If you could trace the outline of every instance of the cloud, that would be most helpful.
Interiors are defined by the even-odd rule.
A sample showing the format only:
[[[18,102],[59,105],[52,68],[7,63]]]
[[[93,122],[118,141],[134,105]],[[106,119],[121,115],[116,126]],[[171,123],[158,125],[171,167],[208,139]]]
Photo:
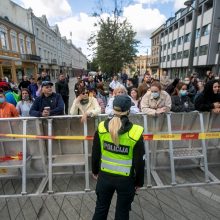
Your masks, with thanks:
[[[177,11],[181,8],[185,8],[187,6],[184,6],[184,2],[187,0],[174,0],[174,10]]]
[[[162,4],[171,2],[174,0],[135,0],[135,2],[142,4],[150,4],[161,3]]]
[[[46,15],[48,19],[55,19],[65,17],[71,14],[72,11],[70,6],[67,0],[26,0],[21,0],[23,4],[24,7],[27,8],[31,7],[33,10],[35,15],[39,17],[40,15],[41,17],[44,13]]]
[[[137,33],[137,39],[141,41],[142,45],[139,49],[139,54],[142,53],[150,52],[149,49],[150,43],[151,45],[151,40],[149,39],[152,32],[162,25],[166,20],[166,19],[165,15],[161,14],[159,10],[157,9],[145,8],[144,9],[142,4],[138,4],[134,5],[131,5],[125,8],[124,7],[124,12],[123,16],[127,18],[129,22],[133,27],[134,31],[138,32]]]
[[[57,22],[57,23],[62,36],[67,36],[65,37],[70,38],[75,46],[78,47],[82,48],[82,52],[87,55],[90,53],[88,49],[87,42],[87,41],[93,31],[94,32],[96,29],[96,27],[94,27],[94,23],[95,23],[97,19],[94,17],[92,17],[85,13],[80,13],[79,16],[74,16],[61,20],[63,21]],[[72,37],[70,37],[70,32],[72,32]]]

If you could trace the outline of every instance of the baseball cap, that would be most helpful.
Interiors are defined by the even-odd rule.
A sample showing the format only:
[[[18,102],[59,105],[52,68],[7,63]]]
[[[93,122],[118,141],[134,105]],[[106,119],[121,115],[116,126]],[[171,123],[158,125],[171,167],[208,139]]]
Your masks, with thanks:
[[[49,86],[47,85],[53,86],[53,83],[50,81],[43,81],[41,86],[43,87],[44,86]]]
[[[129,108],[133,105],[132,104],[130,97],[125,95],[118,95],[120,96],[116,96],[114,99],[113,104],[113,109],[120,112],[125,112],[127,111],[131,109]]]

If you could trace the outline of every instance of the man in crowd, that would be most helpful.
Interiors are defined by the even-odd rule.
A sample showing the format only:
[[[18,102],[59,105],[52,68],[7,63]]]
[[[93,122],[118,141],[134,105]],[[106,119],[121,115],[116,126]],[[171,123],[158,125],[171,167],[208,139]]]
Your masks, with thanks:
[[[41,86],[42,88],[42,94],[38,97],[35,100],[30,110],[30,116],[41,117],[45,117],[57,115],[63,115],[64,113],[64,103],[62,98],[60,94],[57,94],[52,91],[52,89],[53,83],[50,81],[43,81]]]
[[[21,81],[18,87],[19,89],[20,90],[24,88],[28,88],[28,87],[31,83],[28,79],[28,78],[25,74],[23,77],[23,81]]]
[[[19,114],[14,105],[7,102],[6,103],[6,98],[3,90],[0,89],[0,118],[6,118],[15,117],[19,117]]]
[[[55,85],[56,93],[59,93],[62,97],[64,102],[65,108],[65,114],[69,115],[68,114],[69,100],[69,87],[68,82],[67,82],[63,73],[62,72],[59,76],[59,80],[57,81]]]

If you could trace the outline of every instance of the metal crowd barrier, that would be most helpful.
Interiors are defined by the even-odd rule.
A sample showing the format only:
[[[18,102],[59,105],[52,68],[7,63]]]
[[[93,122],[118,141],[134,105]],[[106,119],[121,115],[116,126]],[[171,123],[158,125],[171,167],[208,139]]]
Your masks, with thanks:
[[[21,194],[27,194],[26,183],[27,178],[38,177],[42,179],[35,193],[40,195],[45,189],[49,193],[53,193],[53,176],[58,175],[72,175],[79,173],[85,175],[85,184],[83,192],[90,191],[90,178],[91,168],[90,161],[93,136],[99,122],[107,118],[107,115],[100,115],[95,118],[90,118],[84,123],[80,123],[81,116],[56,116],[48,118],[20,118],[0,119],[0,156],[2,159],[0,162],[0,179],[7,178],[20,178],[22,181]],[[193,112],[188,113],[169,113],[154,117],[143,114],[130,115],[129,117],[132,122],[144,126],[144,131],[146,175],[145,188],[158,188],[178,186],[191,186],[220,183],[220,181],[214,174],[209,171],[209,166],[219,166],[220,130],[220,115],[207,113]],[[197,167],[204,173],[204,178],[192,181],[181,178],[178,174],[179,170],[183,171]],[[22,159],[16,156],[19,152],[23,153]],[[7,159],[10,155],[14,156],[11,160]],[[165,179],[163,172],[165,171]]]

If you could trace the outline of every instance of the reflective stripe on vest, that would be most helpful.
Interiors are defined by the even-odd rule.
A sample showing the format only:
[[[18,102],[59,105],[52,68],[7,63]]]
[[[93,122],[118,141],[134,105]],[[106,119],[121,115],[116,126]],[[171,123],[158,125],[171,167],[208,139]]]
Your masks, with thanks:
[[[127,132],[119,136],[119,146],[116,146],[113,142],[110,134],[106,129],[104,125],[104,121],[99,124],[98,129],[101,145],[101,150],[102,154],[101,161],[101,170],[106,172],[120,175],[125,176],[129,176],[132,164],[133,153],[133,149],[136,143],[139,139],[142,134],[144,128],[138,125],[133,125],[131,129]]]

